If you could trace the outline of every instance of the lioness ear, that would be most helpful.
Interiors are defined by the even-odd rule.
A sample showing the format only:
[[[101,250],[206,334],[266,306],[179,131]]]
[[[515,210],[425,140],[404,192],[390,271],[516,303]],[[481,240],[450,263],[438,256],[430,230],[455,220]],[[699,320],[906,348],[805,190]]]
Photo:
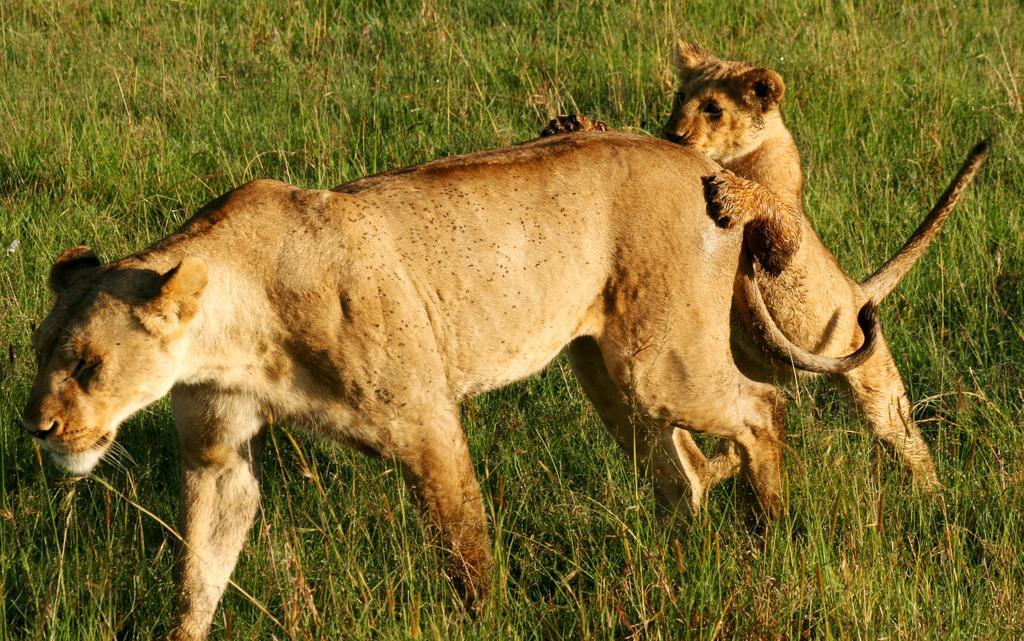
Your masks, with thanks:
[[[688,43],[681,40],[677,40],[673,48],[672,62],[678,72],[685,72],[701,66],[711,58],[709,54],[696,44]]]
[[[747,100],[750,104],[760,103],[766,109],[781,102],[785,92],[785,85],[781,75],[773,70],[765,68],[759,68],[745,73],[742,77],[745,84],[745,92]]]
[[[185,327],[198,311],[200,297],[208,282],[208,275],[205,263],[199,258],[187,257],[163,275],[159,293],[145,304],[138,314],[139,319],[148,330],[157,335],[167,336]]]
[[[79,245],[66,250],[57,258],[50,270],[48,281],[48,286],[54,293],[58,294],[67,289],[74,280],[94,269],[101,264],[93,250],[88,245]]]

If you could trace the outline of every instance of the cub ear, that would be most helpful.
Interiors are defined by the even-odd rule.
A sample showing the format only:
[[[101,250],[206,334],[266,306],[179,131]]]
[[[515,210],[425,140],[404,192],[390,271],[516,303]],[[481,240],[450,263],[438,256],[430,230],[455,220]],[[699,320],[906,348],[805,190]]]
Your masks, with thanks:
[[[162,283],[156,296],[147,302],[138,313],[139,319],[148,330],[156,335],[167,336],[184,328],[198,312],[200,299],[208,281],[207,267],[202,259],[187,257],[161,277]]]
[[[695,44],[685,42],[681,39],[676,41],[673,48],[672,59],[673,64],[677,71],[682,72],[686,72],[692,70],[701,66],[708,61],[711,57],[708,53],[699,46]]]
[[[48,286],[55,294],[59,294],[68,288],[78,278],[102,264],[90,246],[84,245],[79,245],[64,251],[56,260],[49,271]]]
[[[785,84],[780,74],[771,69],[759,68],[743,74],[742,79],[745,86],[744,94],[749,104],[761,104],[763,108],[767,109],[782,102],[785,91]]]

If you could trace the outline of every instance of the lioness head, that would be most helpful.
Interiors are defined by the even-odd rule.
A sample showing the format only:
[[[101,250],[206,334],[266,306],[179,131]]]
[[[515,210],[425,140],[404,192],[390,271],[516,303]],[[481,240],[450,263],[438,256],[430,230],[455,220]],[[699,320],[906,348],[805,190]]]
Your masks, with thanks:
[[[165,273],[134,267],[130,263],[102,265],[90,247],[80,246],[65,251],[52,266],[48,284],[56,296],[54,306],[32,337],[38,369],[24,414],[23,425],[49,451],[56,462],[76,474],[88,473],[110,448],[121,421],[166,394],[177,380],[187,339],[187,327],[198,310],[199,299],[208,279],[203,261],[189,257]]]
[[[671,141],[696,147],[718,162],[725,163],[754,151],[772,132],[772,126],[782,126],[781,119],[776,118],[785,90],[782,76],[770,69],[756,67],[747,63],[720,60],[693,44],[678,41],[674,48],[674,63],[680,80],[671,115],[663,130],[664,137]]]

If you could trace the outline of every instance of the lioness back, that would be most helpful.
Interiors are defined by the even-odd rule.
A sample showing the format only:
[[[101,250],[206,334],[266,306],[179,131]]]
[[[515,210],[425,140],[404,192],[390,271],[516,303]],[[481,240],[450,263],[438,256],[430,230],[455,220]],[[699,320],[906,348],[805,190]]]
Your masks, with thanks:
[[[325,191],[308,191],[272,181],[260,181],[235,190],[198,215],[177,235],[215,250],[237,242],[242,233],[250,240],[238,259],[240,269],[261,269],[271,295],[265,306],[271,315],[300,320],[291,340],[318,343],[330,363],[350,371],[374,371],[412,341],[430,341],[438,352],[429,357],[442,364],[451,386],[460,397],[501,385],[537,372],[563,349],[566,337],[603,333],[609,305],[616,306],[617,265],[629,256],[629,281],[648,296],[682,295],[672,274],[683,274],[690,283],[709,275],[699,298],[718,303],[687,312],[696,316],[714,313],[718,327],[727,327],[732,283],[718,275],[735,272],[740,237],[717,228],[707,216],[700,178],[717,170],[704,155],[657,139],[613,133],[597,133],[532,142],[510,148],[460,156],[368,177]],[[345,344],[368,343],[356,358]]]
[[[716,168],[702,155],[661,141],[618,134],[594,134],[558,140],[537,141],[508,149],[447,159],[359,180],[334,189],[350,198],[352,208],[376,213],[363,223],[377,240],[358,249],[366,261],[369,247],[400,262],[426,310],[436,334],[451,361],[449,374],[469,393],[511,381],[488,377],[487,371],[513,372],[517,379],[540,369],[562,349],[561,337],[600,334],[606,305],[603,297],[617,253],[636,253],[660,264],[669,255],[676,268],[692,275],[721,268],[708,259],[724,235],[706,216],[700,178]],[[653,273],[644,278],[649,288],[669,287]],[[494,352],[495,335],[502,335]],[[638,174],[637,166],[650,169]]]

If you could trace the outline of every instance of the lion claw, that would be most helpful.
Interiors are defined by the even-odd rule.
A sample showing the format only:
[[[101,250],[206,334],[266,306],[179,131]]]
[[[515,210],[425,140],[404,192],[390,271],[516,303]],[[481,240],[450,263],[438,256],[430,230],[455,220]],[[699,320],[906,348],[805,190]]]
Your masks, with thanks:
[[[708,214],[719,227],[728,229],[745,223],[750,217],[750,212],[748,208],[742,206],[741,198],[734,192],[733,188],[736,182],[736,176],[727,170],[723,170],[717,174],[702,177],[704,192]]]
[[[549,121],[546,127],[541,131],[541,137],[545,137],[563,133],[568,133],[580,131],[607,131],[608,127],[605,122],[598,120],[593,120],[582,114],[568,114],[570,115],[559,116]]]

